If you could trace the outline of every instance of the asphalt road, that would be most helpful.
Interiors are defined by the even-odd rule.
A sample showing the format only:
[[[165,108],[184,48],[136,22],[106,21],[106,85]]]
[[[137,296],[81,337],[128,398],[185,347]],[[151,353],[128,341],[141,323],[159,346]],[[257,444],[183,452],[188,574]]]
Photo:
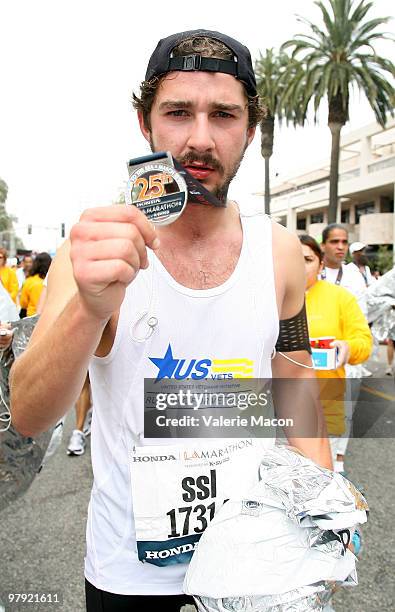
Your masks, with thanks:
[[[83,564],[85,549],[85,522],[92,478],[89,449],[83,457],[67,457],[66,452],[68,437],[73,427],[74,415],[70,414],[67,420],[62,446],[46,467],[36,478],[29,491],[1,514],[1,544],[0,593],[15,592],[59,593],[63,600],[63,605],[29,603],[5,608],[22,612],[37,610],[64,610],[68,612],[84,611]],[[383,378],[384,363],[372,363],[369,368],[374,370],[374,378],[364,379],[358,410],[357,425],[361,434],[386,436],[390,433],[391,437],[368,437],[350,440],[346,465],[349,478],[363,487],[370,506],[370,519],[363,531],[364,546],[358,566],[359,586],[337,593],[334,604],[337,612],[395,612],[395,540],[393,518],[395,503],[395,461],[394,444],[395,410],[395,386],[393,378]]]

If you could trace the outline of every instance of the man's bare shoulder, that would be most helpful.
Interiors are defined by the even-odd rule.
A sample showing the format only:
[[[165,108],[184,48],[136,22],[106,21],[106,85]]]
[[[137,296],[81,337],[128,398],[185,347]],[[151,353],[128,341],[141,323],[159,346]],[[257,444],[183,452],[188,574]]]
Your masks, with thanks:
[[[286,228],[280,224],[272,220],[272,231],[273,251],[274,255],[280,255],[290,260],[292,260],[296,253],[299,257],[302,250],[298,236],[291,232]]]
[[[298,236],[294,234],[276,222],[272,222],[273,263],[276,281],[278,308],[280,315],[280,319],[285,319],[290,318],[299,312],[304,300],[305,282],[305,269],[301,245]]]

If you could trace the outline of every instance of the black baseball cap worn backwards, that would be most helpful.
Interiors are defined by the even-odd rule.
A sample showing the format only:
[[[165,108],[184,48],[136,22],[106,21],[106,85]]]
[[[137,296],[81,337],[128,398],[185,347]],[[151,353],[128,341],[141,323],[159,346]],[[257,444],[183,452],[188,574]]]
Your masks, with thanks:
[[[198,29],[174,34],[160,40],[149,61],[145,77],[145,81],[172,71],[197,71],[220,72],[232,75],[239,80],[243,82],[249,96],[257,96],[255,75],[252,65],[251,56],[248,48],[236,40],[220,32]],[[175,47],[184,40],[192,37],[208,37],[221,42],[235,55],[233,60],[204,57],[197,53],[189,55],[173,57],[172,52]]]

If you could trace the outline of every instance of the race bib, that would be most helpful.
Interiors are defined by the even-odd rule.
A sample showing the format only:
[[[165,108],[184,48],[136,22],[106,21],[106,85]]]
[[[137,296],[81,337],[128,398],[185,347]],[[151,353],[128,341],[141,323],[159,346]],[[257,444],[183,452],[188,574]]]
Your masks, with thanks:
[[[217,511],[230,496],[235,497],[241,496],[259,481],[259,469],[264,450],[262,439],[217,440],[202,440],[194,446],[167,445],[163,446],[136,447],[131,454],[130,468],[138,557],[140,561],[162,566],[177,563],[188,563],[202,534]]]

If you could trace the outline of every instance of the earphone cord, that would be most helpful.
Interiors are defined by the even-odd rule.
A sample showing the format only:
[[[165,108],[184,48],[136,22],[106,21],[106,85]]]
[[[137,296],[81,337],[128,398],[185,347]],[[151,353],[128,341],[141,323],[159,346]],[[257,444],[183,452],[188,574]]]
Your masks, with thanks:
[[[154,279],[154,256],[150,263],[150,284],[149,295],[148,308],[140,313],[136,321],[132,325],[131,329],[131,333],[133,340],[137,342],[142,343],[149,339],[154,332],[158,323],[158,318],[154,315],[150,316],[147,321],[148,331],[145,336],[141,337],[136,336],[135,333],[137,327],[146,316],[151,312],[155,312],[155,302]]]
[[[273,355],[272,353],[271,360],[272,358],[273,360],[277,353],[281,355],[286,359],[294,364],[307,369],[314,369],[314,366],[312,365],[310,366],[306,364],[303,364],[289,357],[283,353],[279,351],[277,352],[275,348],[273,350]]]

